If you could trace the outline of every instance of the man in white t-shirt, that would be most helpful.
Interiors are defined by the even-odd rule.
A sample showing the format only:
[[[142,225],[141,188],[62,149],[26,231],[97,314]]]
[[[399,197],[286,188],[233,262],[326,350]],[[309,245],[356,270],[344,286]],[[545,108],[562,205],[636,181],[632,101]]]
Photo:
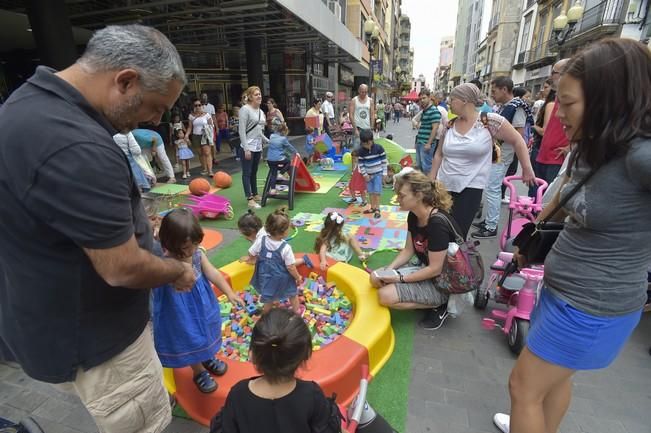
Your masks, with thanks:
[[[321,106],[321,112],[323,113],[325,120],[324,125],[326,133],[330,134],[330,130],[335,124],[335,115],[334,108],[332,103],[333,97],[333,92],[326,92],[324,100]]]
[[[368,95],[368,85],[363,84],[358,87],[358,95],[350,100],[349,107],[350,119],[353,127],[354,137],[354,147],[358,149],[360,145],[359,136],[359,132],[363,129],[372,129],[371,126],[375,124],[375,105],[372,99]]]
[[[473,224],[478,230],[471,234],[473,238],[482,239],[493,238],[497,236],[497,224],[499,220],[501,208],[501,185],[509,166],[513,160],[515,153],[513,143],[504,142],[501,146],[501,161],[492,164],[487,186],[484,191],[485,205],[485,218],[482,222]],[[516,107],[509,102],[513,99],[513,81],[507,77],[497,77],[491,81],[491,96],[498,104],[502,104],[499,114],[506,118],[519,133],[523,136],[526,123],[526,114],[524,109]]]
[[[208,102],[208,95],[202,92],[201,97],[202,108],[203,112],[210,114],[213,121],[213,125],[217,125],[216,120],[216,111],[214,105]],[[213,161],[216,163],[216,156],[215,154],[216,150],[215,146],[212,146]],[[214,143],[216,140],[216,136],[212,138]]]

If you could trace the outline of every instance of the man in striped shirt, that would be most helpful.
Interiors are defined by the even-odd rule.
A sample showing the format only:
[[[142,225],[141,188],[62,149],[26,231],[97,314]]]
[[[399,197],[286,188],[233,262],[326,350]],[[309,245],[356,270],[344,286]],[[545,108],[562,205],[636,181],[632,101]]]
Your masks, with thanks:
[[[373,132],[369,129],[363,129],[360,133],[361,146],[358,152],[358,168],[363,177],[366,182],[371,208],[362,212],[365,214],[373,214],[373,218],[380,218],[380,196],[382,192],[383,179],[388,175],[388,166],[387,157],[385,151],[381,145],[374,143],[373,138]]]
[[[420,120],[420,126],[416,138],[416,152],[417,164],[420,168],[422,172],[427,174],[431,171],[433,154],[438,143],[437,137],[437,133],[441,120],[441,115],[439,110],[432,102],[430,98],[430,91],[427,89],[422,89],[419,95],[421,107],[423,108]]]

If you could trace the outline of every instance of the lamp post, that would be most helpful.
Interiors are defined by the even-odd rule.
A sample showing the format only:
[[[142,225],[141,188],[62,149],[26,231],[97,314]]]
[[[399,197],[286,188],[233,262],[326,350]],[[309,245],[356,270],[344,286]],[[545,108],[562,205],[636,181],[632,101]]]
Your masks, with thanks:
[[[376,44],[377,45],[379,38],[379,28],[375,22],[369,17],[364,23],[364,32],[366,36],[366,42],[369,53],[369,81],[370,91],[372,91],[373,85],[373,55]]]
[[[573,31],[576,25],[581,19],[584,12],[584,8],[579,0],[576,0],[573,6],[568,10],[566,15],[564,9],[553,21],[553,32],[556,42],[559,47],[564,44],[569,36]]]

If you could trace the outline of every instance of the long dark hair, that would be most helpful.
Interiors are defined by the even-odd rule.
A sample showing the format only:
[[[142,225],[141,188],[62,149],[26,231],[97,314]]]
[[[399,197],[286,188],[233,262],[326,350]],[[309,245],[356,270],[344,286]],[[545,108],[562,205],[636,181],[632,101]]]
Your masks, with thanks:
[[[315,242],[315,251],[318,255],[323,244],[330,248],[335,244],[341,244],[346,242],[343,232],[344,217],[335,212],[329,212],[325,218],[323,227]],[[336,222],[338,217],[341,217],[341,223]],[[333,220],[333,214],[335,215]]]
[[[163,248],[178,257],[183,256],[183,248],[188,240],[192,243],[197,245],[203,240],[204,234],[197,218],[188,208],[175,208],[165,215],[161,223],[159,234],[160,241]]]
[[[548,93],[547,97],[538,112],[536,121],[536,125],[542,128],[544,125],[545,111],[548,104],[555,101],[556,93],[555,89],[551,89]]]
[[[628,151],[631,141],[637,137],[651,137],[651,111],[648,106],[651,99],[651,52],[644,44],[628,39],[605,39],[585,49],[570,59],[563,73],[571,76],[581,82],[585,101],[583,118],[581,128],[581,137],[577,142],[575,162],[582,158],[591,168],[596,169],[615,157],[623,155]]]

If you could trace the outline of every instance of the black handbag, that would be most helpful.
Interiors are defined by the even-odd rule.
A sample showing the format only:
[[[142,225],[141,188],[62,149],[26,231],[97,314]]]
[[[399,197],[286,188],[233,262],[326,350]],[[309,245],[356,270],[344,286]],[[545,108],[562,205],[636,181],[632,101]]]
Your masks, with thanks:
[[[523,257],[528,264],[542,264],[564,227],[564,222],[555,222],[549,221],[579,190],[592,176],[596,170],[592,170],[563,198],[546,218],[538,222],[531,222],[524,225],[513,241],[513,245],[517,247],[519,255]]]

